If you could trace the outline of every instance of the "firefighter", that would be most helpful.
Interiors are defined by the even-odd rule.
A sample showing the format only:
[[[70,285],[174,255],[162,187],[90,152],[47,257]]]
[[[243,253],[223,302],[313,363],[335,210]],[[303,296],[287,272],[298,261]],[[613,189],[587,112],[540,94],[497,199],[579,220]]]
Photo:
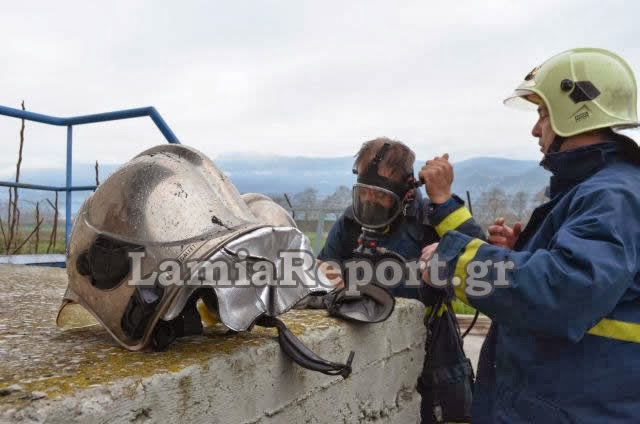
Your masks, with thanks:
[[[440,242],[426,247],[421,257],[440,269],[452,284],[457,297],[490,317],[493,323],[482,348],[473,402],[472,415],[474,423],[621,423],[640,422],[640,297],[640,150],[633,140],[617,132],[621,128],[638,127],[636,82],[630,66],[618,55],[602,49],[580,48],[558,54],[532,70],[505,103],[530,104],[539,114],[531,134],[538,139],[543,157],[541,165],[552,173],[549,190],[550,201],[536,208],[524,230],[518,224],[511,229],[500,220],[490,228],[489,244],[452,230],[443,236]],[[428,282],[431,273],[425,272],[422,277]]]

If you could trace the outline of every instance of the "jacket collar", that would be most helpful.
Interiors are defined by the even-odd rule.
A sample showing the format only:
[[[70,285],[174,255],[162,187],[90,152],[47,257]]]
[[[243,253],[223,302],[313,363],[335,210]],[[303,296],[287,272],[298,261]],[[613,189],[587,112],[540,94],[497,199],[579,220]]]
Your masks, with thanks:
[[[552,198],[559,194],[567,191],[605,167],[609,163],[616,161],[619,155],[619,147],[617,143],[612,141],[606,142],[566,151],[547,154],[541,164],[553,174],[550,180],[550,197]]]

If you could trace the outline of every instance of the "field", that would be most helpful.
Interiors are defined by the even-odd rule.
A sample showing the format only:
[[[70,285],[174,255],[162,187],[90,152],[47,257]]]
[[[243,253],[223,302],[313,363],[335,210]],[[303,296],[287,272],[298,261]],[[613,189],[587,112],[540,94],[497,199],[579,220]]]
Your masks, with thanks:
[[[29,236],[34,230],[34,225],[21,225],[18,232],[18,236],[14,245],[19,247],[28,236],[29,238],[19,250],[14,254],[42,254],[47,253],[50,241],[50,237],[52,230],[52,226],[42,226],[39,231],[39,240],[36,247],[36,234]],[[51,247],[48,253],[55,254],[65,254],[65,233],[64,224],[63,222],[58,225],[57,231],[56,242]],[[0,238],[0,254],[7,254],[5,245],[4,238]],[[14,253],[12,248],[12,253]]]

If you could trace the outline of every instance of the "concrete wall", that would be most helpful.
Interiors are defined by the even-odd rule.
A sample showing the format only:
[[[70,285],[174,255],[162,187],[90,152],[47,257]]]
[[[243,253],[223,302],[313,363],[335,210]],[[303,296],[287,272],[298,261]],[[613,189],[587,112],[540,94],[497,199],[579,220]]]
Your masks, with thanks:
[[[296,335],[323,358],[343,362],[351,349],[355,351],[354,370],[350,378],[331,377],[305,370],[290,361],[281,351],[275,339],[275,330],[258,328],[249,333],[227,335],[215,328],[207,329],[206,335],[181,339],[165,353],[132,353],[119,348],[101,328],[95,327],[80,331],[64,332],[54,327],[55,314],[66,285],[65,270],[0,264],[0,416],[0,422],[95,423],[113,422],[266,423],[342,423],[366,422],[413,423],[418,421],[420,396],[413,389],[422,364],[425,333],[422,323],[423,310],[417,302],[400,300],[390,319],[381,324],[355,325],[328,318],[325,311],[295,310],[284,315],[284,320]]]

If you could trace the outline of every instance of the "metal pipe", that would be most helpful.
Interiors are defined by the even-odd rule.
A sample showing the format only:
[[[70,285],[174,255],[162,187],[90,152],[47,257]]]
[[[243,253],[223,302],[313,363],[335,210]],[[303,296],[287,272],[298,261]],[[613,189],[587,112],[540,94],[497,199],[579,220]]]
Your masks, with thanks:
[[[168,142],[174,144],[181,144],[177,137],[169,127],[159,113],[153,106],[102,113],[64,118],[51,116],[18,109],[0,106],[0,115],[53,125],[62,126],[67,126],[80,125],[101,122],[126,119],[149,116]]]
[[[18,109],[0,106],[0,115],[3,115],[16,118],[23,119],[31,121],[44,123],[52,125],[58,125],[60,126],[65,125],[64,118],[59,118]]]
[[[150,116],[153,121],[169,143],[176,144],[181,144],[177,137],[158,112],[155,108],[151,107],[151,111]]]
[[[67,191],[67,187],[60,187],[40,185],[31,184],[0,181],[0,187],[6,187],[28,189],[37,190],[58,192]],[[93,191],[98,187],[94,185],[92,186],[79,186],[71,187],[69,191]]]
[[[66,174],[66,202],[65,207],[66,211],[65,230],[65,244],[66,250],[68,253],[71,229],[72,201],[72,193],[71,189],[72,185],[72,160],[73,128],[70,124],[67,128],[67,143]]]

